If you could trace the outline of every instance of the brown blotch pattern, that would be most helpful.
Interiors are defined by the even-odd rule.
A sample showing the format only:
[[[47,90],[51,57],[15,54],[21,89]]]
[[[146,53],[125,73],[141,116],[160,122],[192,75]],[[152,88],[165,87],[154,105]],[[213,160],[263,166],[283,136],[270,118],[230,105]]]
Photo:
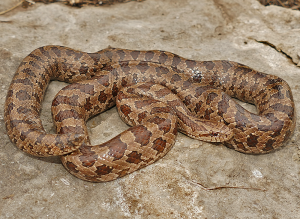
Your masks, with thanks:
[[[117,160],[122,158],[127,148],[127,144],[123,142],[120,138],[120,136],[116,136],[116,137],[112,139],[105,143],[105,146],[109,148],[109,153],[107,154],[115,159],[113,160]]]
[[[50,79],[63,81],[74,84],[63,89],[53,102],[52,109],[57,110],[63,106],[62,110],[52,113],[57,123],[62,122],[66,119],[84,123],[86,119],[115,105],[116,97],[122,88],[141,82],[152,82],[166,87],[154,95],[161,101],[167,98],[168,90],[178,95],[186,106],[197,116],[209,120],[219,117],[234,133],[233,138],[223,143],[228,147],[244,153],[250,153],[254,154],[267,153],[279,147],[292,135],[295,125],[295,108],[291,91],[287,83],[280,78],[256,71],[244,65],[229,61],[207,61],[203,62],[185,59],[177,55],[163,51],[139,51],[108,48],[96,53],[86,53],[59,46],[45,46],[35,50],[23,60],[14,76],[7,95],[4,116],[7,133],[12,141],[21,149],[35,156],[52,156],[61,155],[62,162],[71,173],[80,178],[90,181],[106,181],[121,177],[139,168],[146,166],[165,154],[173,144],[177,130],[177,123],[173,124],[165,114],[172,115],[173,111],[166,107],[148,108],[153,104],[158,104],[157,100],[149,99],[136,100],[134,105],[121,106],[120,111],[129,117],[135,113],[136,122],[147,123],[130,128],[122,134],[101,145],[95,146],[101,153],[96,153],[88,143],[88,136],[84,135],[86,127],[78,125],[69,124],[59,128],[58,135],[46,134],[42,126],[39,115],[42,99]],[[233,101],[229,96],[256,104],[259,114],[251,114]],[[185,114],[177,110],[176,115],[186,121],[193,129],[195,125]],[[140,151],[128,151],[131,146],[126,144],[133,142],[140,145]],[[210,91],[209,85],[224,92],[224,93]],[[87,174],[83,168],[91,170],[97,177]],[[118,100],[127,99],[125,95],[119,94]],[[129,164],[116,168],[118,162]],[[218,138],[218,133],[213,131],[209,134]],[[151,155],[153,150],[157,150],[157,156]],[[135,112],[132,108],[141,109],[141,112]],[[147,162],[141,158],[150,156]],[[28,137],[34,133],[35,138]],[[148,92],[145,86],[143,92]],[[194,83],[201,82],[201,86]],[[152,131],[155,127],[156,132]]]
[[[152,133],[148,130],[147,129],[145,126],[139,125],[140,126],[136,126],[132,129],[131,130],[132,133],[135,137],[135,142],[139,143],[142,146],[147,146],[145,145],[149,144],[150,137],[152,136]]]
[[[161,138],[157,138],[157,139],[153,141],[153,146],[151,147],[159,153],[157,154],[163,153],[166,147],[167,142]]]
[[[81,160],[83,166],[86,167],[92,167],[97,160],[98,159],[98,155],[93,151],[92,152],[91,147],[83,146],[80,148],[80,152],[83,154],[78,158]]]
[[[139,164],[141,162],[142,162],[141,156],[143,155],[135,151],[132,152],[126,156],[129,157],[125,160],[130,163]]]

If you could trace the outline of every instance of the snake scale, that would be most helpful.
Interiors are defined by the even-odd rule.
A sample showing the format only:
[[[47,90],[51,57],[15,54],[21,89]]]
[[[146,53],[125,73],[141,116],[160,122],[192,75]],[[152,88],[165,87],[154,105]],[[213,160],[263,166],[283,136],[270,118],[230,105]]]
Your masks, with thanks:
[[[16,72],[9,87],[5,105],[5,122],[8,136],[20,149],[35,156],[60,156],[63,164],[70,173],[84,180],[95,182],[109,181],[123,176],[152,163],[165,155],[175,142],[177,130],[193,138],[213,142],[221,142],[230,148],[243,153],[256,154],[267,153],[283,145],[295,130],[295,107],[290,87],[284,80],[276,76],[259,72],[239,63],[221,60],[215,61],[199,61],[189,60],[172,53],[163,51],[139,51],[113,48],[109,48],[93,53],[87,53],[60,46],[44,46],[33,51],[23,60]],[[116,105],[122,119],[132,127],[103,144],[91,147],[85,123],[89,118],[110,108]],[[39,116],[43,97],[50,80],[57,80],[71,83],[58,93],[52,103],[52,112],[58,134],[46,134]],[[231,97],[253,104],[258,108],[258,114],[250,113],[234,101]]]

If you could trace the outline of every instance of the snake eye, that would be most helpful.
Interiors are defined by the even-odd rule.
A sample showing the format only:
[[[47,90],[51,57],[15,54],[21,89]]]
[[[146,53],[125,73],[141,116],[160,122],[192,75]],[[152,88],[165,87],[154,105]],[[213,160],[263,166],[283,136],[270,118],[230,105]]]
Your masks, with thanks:
[[[212,132],[210,135],[213,137],[216,137],[220,134],[216,132]]]

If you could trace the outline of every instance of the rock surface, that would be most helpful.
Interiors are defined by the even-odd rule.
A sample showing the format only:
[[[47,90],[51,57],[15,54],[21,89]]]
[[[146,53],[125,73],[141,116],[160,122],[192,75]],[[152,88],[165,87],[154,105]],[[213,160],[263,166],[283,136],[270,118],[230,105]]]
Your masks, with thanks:
[[[7,137],[3,119],[3,106],[0,110],[1,125],[0,170],[0,218],[168,218],[297,218],[300,214],[300,161],[299,124],[291,139],[285,147],[270,154],[257,156],[241,154],[225,147],[194,140],[180,134],[174,147],[165,157],[154,164],[123,178],[107,183],[91,183],[80,180],[69,174],[60,163],[58,158],[38,158],[27,155],[15,147]],[[274,6],[264,7],[254,0],[163,0],[147,0],[143,2],[133,2],[105,7],[90,7],[74,8],[58,3],[45,5],[38,3],[26,9],[20,7],[0,17],[0,75],[1,91],[0,105],[4,105],[7,89],[15,71],[24,57],[37,47],[52,44],[61,45],[88,52],[95,52],[109,46],[140,50],[157,49],[173,52],[187,58],[198,60],[213,60],[224,59],[240,62],[260,71],[280,76],[289,83],[292,89],[297,109],[300,105],[300,64],[300,52],[300,12]],[[94,145],[109,139],[128,127],[119,118],[114,108],[88,121],[90,134]],[[42,111],[43,124],[48,132],[54,132],[50,109],[52,98],[66,83],[52,82],[47,91]],[[1,0],[0,11],[12,7],[18,0]],[[255,111],[254,106],[242,104],[245,108]]]

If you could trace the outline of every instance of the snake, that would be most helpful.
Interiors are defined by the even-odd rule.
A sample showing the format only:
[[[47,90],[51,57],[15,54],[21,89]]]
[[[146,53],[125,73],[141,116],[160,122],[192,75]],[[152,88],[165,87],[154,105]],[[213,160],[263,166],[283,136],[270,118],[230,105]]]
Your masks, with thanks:
[[[205,61],[197,61],[184,58],[170,52],[155,50],[139,51],[111,47],[92,53],[88,53],[61,46],[49,45],[36,49],[23,59],[16,72],[9,87],[5,103],[4,118],[8,136],[15,145],[26,153],[39,157],[60,156],[62,163],[70,173],[81,179],[94,182],[110,181],[131,173],[156,161],[165,155],[173,146],[178,131],[196,139],[211,142],[220,142],[229,148],[247,154],[265,154],[280,148],[290,137],[295,129],[296,119],[295,106],[291,90],[287,82],[277,76],[260,72],[240,63],[225,60]],[[121,118],[132,127],[103,144],[92,146],[87,131],[86,120],[117,105]],[[57,94],[52,103],[52,114],[58,134],[50,134],[44,130],[40,116],[41,104],[48,85],[52,79],[70,83]],[[238,104],[233,98],[256,105],[258,113],[251,113]]]

